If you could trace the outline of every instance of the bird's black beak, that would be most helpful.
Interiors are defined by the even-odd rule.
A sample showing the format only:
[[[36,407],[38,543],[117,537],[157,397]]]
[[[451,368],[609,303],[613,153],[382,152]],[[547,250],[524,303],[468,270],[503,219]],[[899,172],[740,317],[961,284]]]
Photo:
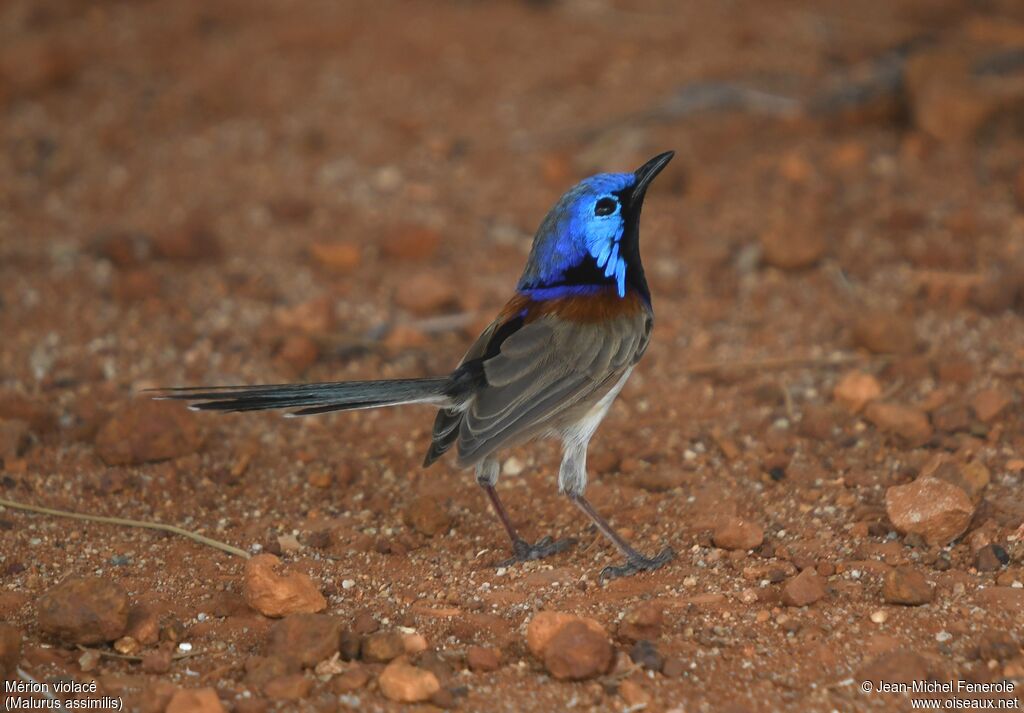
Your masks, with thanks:
[[[647,187],[672,159],[674,156],[674,151],[666,151],[650,159],[634,172],[635,178],[635,183],[631,191],[632,202],[638,206],[643,200]]]

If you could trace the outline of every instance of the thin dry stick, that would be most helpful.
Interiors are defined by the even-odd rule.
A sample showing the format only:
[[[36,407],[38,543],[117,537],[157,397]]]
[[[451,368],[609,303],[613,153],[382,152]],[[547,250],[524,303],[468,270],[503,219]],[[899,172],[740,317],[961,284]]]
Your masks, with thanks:
[[[872,358],[866,355],[854,354],[839,354],[823,357],[769,357],[756,359],[701,363],[691,365],[686,369],[687,373],[694,375],[708,375],[723,371],[735,371],[756,369],[765,370],[774,370],[803,367],[823,367],[838,366],[865,361]]]
[[[176,534],[233,555],[248,559],[251,555],[244,550],[185,529],[171,525],[114,517],[78,513],[16,502],[0,497],[0,506],[31,512],[55,516],[94,522],[162,531]]]
[[[103,657],[129,661],[134,662],[142,662],[144,657],[136,655],[131,655],[78,645],[77,648],[84,652],[91,652],[99,655]],[[198,656],[203,652],[197,651],[190,651],[188,652],[179,652],[171,656],[171,660],[180,660]]]

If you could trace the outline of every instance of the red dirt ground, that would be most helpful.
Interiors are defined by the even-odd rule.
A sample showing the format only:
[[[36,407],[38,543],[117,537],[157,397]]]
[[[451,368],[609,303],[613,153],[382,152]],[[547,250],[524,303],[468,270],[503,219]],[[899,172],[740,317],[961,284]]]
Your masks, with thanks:
[[[1022,537],[1024,174],[1020,69],[994,76],[957,70],[994,52],[1024,49],[1024,13],[1011,1],[631,3],[600,0],[402,3],[11,0],[0,7],[0,421],[9,421],[0,497],[39,505],[181,525],[249,551],[299,542],[281,555],[290,569],[309,573],[347,629],[360,614],[423,634],[449,695],[433,701],[467,710],[841,711],[905,709],[908,696],[859,690],[865,678],[1008,681],[1024,686]],[[579,537],[577,548],[549,560],[496,571],[508,544],[471,476],[446,462],[420,470],[433,414],[414,407],[286,421],[274,415],[220,416],[161,409],[125,413],[143,387],[379,378],[445,374],[509,295],[540,219],[565,188],[592,172],[629,170],[669,147],[678,157],[650,191],[641,239],[657,317],[652,345],[592,443],[590,499],[644,551],[672,545],[679,557],[661,571],[599,586],[598,573],[617,556],[556,491],[557,449],[550,442],[517,449],[499,488],[526,534]],[[264,654],[272,621],[240,604],[244,560],[179,537],[0,509],[0,615],[25,637],[20,666],[37,678],[92,681],[136,710],[161,711],[177,688],[213,687],[226,710],[401,710],[378,691],[376,663],[366,686],[343,695],[311,670],[297,700],[272,700],[246,671],[246,659]],[[88,574],[118,582],[133,603],[153,603],[174,623],[158,647],[188,641],[196,654],[154,674],[135,661],[104,657],[82,669],[81,652],[55,644],[39,624],[38,598],[65,578]],[[793,96],[817,97],[853,67],[921,35],[931,42],[912,46],[905,82],[881,100],[847,110],[774,117],[747,106],[645,121],[639,117],[691,83],[736,81]],[[910,482],[939,455],[987,469],[967,532],[946,546],[898,532],[886,510],[886,489]],[[586,682],[555,681],[526,649],[524,624],[541,608],[593,617],[610,632],[620,657],[615,672]],[[850,412],[832,394],[851,368],[876,376],[884,401],[911,408],[919,430]],[[653,645],[673,665],[658,673],[631,669],[618,621],[644,601],[665,611]],[[910,564],[936,586],[933,601],[918,607],[887,603],[881,583],[892,567]],[[752,551],[716,549],[709,533],[734,515],[763,527],[764,543]],[[784,588],[801,569],[818,573],[825,595],[807,607],[785,606]],[[169,420],[181,437],[121,459],[106,452]],[[493,672],[469,672],[463,658],[471,644],[500,648],[503,663]],[[407,524],[426,503],[440,504],[441,533],[428,537]],[[168,448],[161,461],[136,464],[155,449]]]

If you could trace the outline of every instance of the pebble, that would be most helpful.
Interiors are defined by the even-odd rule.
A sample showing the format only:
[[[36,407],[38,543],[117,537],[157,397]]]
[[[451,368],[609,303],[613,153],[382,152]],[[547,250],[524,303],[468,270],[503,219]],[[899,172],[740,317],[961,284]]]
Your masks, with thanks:
[[[981,493],[991,480],[991,473],[985,465],[977,461],[966,464],[961,464],[945,458],[944,454],[938,457],[938,463],[933,466],[933,460],[921,469],[920,476],[928,476],[940,479],[950,483],[962,489],[974,503],[980,499]]]
[[[975,566],[978,571],[985,572],[992,572],[1000,570],[1008,564],[1010,560],[1009,554],[1001,545],[993,543],[979,549],[975,555]]]
[[[246,563],[243,588],[243,595],[247,603],[256,610],[268,617],[283,617],[291,614],[319,612],[326,608],[327,603],[314,582],[308,575],[300,572],[286,572],[278,575],[276,569],[280,562],[279,558],[271,554],[261,554],[252,558]]]
[[[764,539],[764,530],[758,525],[735,516],[724,521],[713,531],[712,538],[713,542],[717,547],[728,550],[749,550],[759,547]]]
[[[29,424],[25,421],[20,419],[6,419],[0,421],[0,463],[9,463],[23,454],[28,448],[30,440]]]
[[[295,305],[278,307],[274,312],[274,320],[282,329],[296,331],[312,335],[322,334],[331,330],[335,322],[335,304],[330,296],[325,295]]]
[[[416,315],[422,316],[433,315],[458,307],[458,294],[453,282],[433,273],[421,273],[399,283],[394,296],[394,300],[396,305]]]
[[[0,623],[0,678],[12,677],[21,660],[22,644],[22,635],[19,629],[10,624]]]
[[[173,660],[170,650],[158,649],[159,650],[149,651],[142,656],[141,666],[142,672],[159,675],[167,673],[171,668]]]
[[[855,681],[870,681],[877,682],[882,680],[910,685],[915,681],[941,680],[937,678],[931,678],[933,673],[931,664],[925,657],[917,653],[903,649],[897,649],[885,653],[870,661],[859,669],[854,675]]]
[[[379,244],[382,255],[393,260],[424,261],[431,259],[435,256],[441,244],[442,238],[441,234],[434,229],[422,226],[402,226],[384,235]]]
[[[324,614],[310,613],[312,614],[292,614],[275,623],[270,629],[267,654],[283,658],[294,657],[303,667],[313,667],[319,662],[329,658],[339,650],[342,627],[341,620],[336,617]]]
[[[920,535],[930,546],[944,546],[962,534],[969,524],[974,512],[974,505],[966,492],[955,485],[937,478],[920,477],[911,483],[889,487],[886,492],[886,511],[891,522],[901,533]]]
[[[107,578],[93,577],[73,577],[63,581],[45,593],[38,603],[38,623],[41,630],[52,637],[67,644],[78,645],[92,645],[114,641],[123,635],[128,623],[129,600],[127,594],[119,584]]]
[[[904,73],[907,99],[915,128],[941,142],[958,143],[971,139],[994,112],[1000,100],[995,92],[987,91],[971,71],[972,58],[965,52],[948,49],[950,43],[933,49],[916,52],[908,59]]]
[[[0,392],[0,420],[20,420],[28,423],[31,431],[36,434],[44,434],[53,430],[58,424],[55,416],[44,402],[29,397],[19,392],[11,391]]]
[[[332,678],[330,684],[331,690],[337,694],[344,694],[361,688],[365,686],[369,680],[371,674],[361,665],[357,663],[350,665],[340,674]]]
[[[664,659],[652,642],[644,640],[635,642],[629,653],[630,659],[635,663],[645,669],[653,671],[660,671],[664,664]]]
[[[199,428],[199,420],[192,417],[187,410],[177,403],[156,401],[146,398],[137,398],[119,410],[97,433],[95,443],[97,453],[106,465],[134,465],[176,458],[197,452],[202,444],[202,438]]]
[[[547,642],[543,651],[543,663],[548,672],[555,678],[561,680],[582,680],[595,677],[604,673],[608,670],[613,660],[613,651],[607,636],[603,631],[599,632],[582,620],[577,619],[560,626]]]
[[[361,611],[353,618],[351,626],[352,632],[357,635],[362,636],[370,634],[379,630],[380,625],[376,618],[369,611]]]
[[[599,635],[604,635],[604,629],[596,620],[586,617],[579,617],[575,615],[556,611],[540,611],[532,618],[527,628],[527,646],[532,655],[539,659],[543,659],[544,653],[548,643],[558,630],[570,622],[581,621]]]
[[[627,705],[630,710],[643,710],[648,708],[652,701],[652,695],[640,685],[631,679],[624,679],[619,685],[619,694]]]
[[[430,537],[447,532],[452,524],[451,516],[443,504],[440,498],[428,495],[424,495],[416,498],[408,505],[403,514],[403,519],[406,524],[421,534]]]
[[[307,697],[312,689],[313,681],[301,673],[292,673],[272,679],[263,686],[263,691],[269,699],[277,700],[296,701]]]
[[[620,638],[629,641],[637,641],[644,640],[653,641],[660,637],[664,624],[664,608],[656,602],[648,601],[637,605],[628,611],[618,625],[617,633]]]
[[[760,237],[763,260],[765,264],[784,270],[802,270],[813,266],[823,257],[827,249],[827,242],[823,231],[813,224],[794,229],[791,224],[783,228],[771,228],[763,232]]]
[[[387,663],[401,656],[406,653],[403,635],[397,631],[387,631],[371,634],[362,641],[361,650],[361,656],[364,661],[371,663]]]
[[[361,264],[361,252],[359,246],[353,243],[343,242],[318,242],[310,245],[310,255],[314,262],[324,268],[337,273],[347,274],[355,270]]]
[[[301,666],[295,658],[283,658],[275,656],[262,657],[258,656],[245,659],[245,683],[252,687],[261,689],[270,681],[285,675],[299,672]]]
[[[426,701],[436,694],[440,692],[441,688],[438,678],[433,672],[411,665],[404,659],[396,659],[387,665],[378,678],[378,683],[381,693],[390,700],[401,703],[413,703]]]
[[[882,594],[885,603],[913,606],[926,604],[932,601],[934,597],[934,588],[921,572],[912,566],[901,566],[888,571],[883,579]]]
[[[223,253],[219,239],[210,227],[200,220],[195,219],[185,224],[158,234],[153,237],[152,244],[153,251],[156,256],[165,259],[185,261],[200,261],[218,259]]]
[[[225,709],[217,695],[215,689],[211,687],[194,689],[181,689],[175,692],[170,699],[164,713],[224,713]]]
[[[878,380],[871,374],[852,369],[841,376],[833,390],[833,398],[845,409],[851,413],[859,413],[867,404],[876,399],[882,394],[882,387]]]
[[[980,392],[971,399],[970,405],[978,419],[984,423],[990,423],[1000,416],[1011,402],[1011,397],[999,389],[991,388]]]
[[[788,580],[782,589],[781,596],[782,603],[791,607],[800,607],[812,604],[823,598],[826,594],[824,580],[811,568],[807,568],[794,577]]]
[[[855,319],[852,329],[853,338],[855,345],[877,354],[897,354],[904,355],[913,353],[917,347],[913,320],[891,312],[874,311],[861,315]]]
[[[278,364],[295,374],[300,375],[314,365],[319,358],[320,354],[318,345],[312,338],[304,334],[293,334],[286,337],[282,342],[275,356]]]
[[[489,672],[497,670],[501,664],[501,652],[495,648],[476,646],[471,646],[467,649],[466,658],[466,663],[470,670],[474,672]]]
[[[879,402],[873,402],[867,405],[864,414],[866,419],[882,431],[895,434],[904,440],[909,446],[914,447],[923,445],[931,439],[933,430],[927,416],[922,410],[909,406],[900,404]]]
[[[983,633],[979,640],[978,651],[980,658],[985,661],[994,660],[1002,662],[1012,659],[1018,656],[1020,652],[1020,644],[1011,632],[999,630],[990,630]]]

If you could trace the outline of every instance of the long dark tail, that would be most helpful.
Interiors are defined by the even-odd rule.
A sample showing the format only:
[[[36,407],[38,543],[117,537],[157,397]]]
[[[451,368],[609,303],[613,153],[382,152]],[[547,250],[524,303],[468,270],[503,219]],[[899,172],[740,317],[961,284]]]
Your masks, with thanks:
[[[413,403],[425,403],[449,408],[453,402],[452,393],[453,381],[451,377],[431,378],[250,386],[196,387],[156,389],[155,398],[193,401],[191,409],[237,412],[278,409],[297,409],[286,415],[299,416]]]

